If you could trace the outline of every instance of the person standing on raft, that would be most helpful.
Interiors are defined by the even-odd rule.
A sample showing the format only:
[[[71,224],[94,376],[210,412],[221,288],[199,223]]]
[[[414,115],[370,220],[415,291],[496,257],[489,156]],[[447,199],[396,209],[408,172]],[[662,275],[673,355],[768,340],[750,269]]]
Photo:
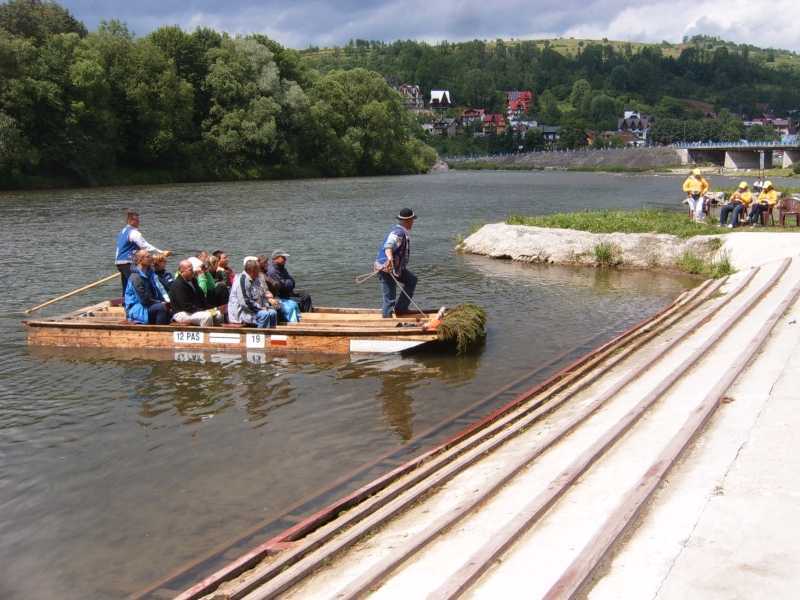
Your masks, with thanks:
[[[134,256],[136,252],[143,249],[149,252],[162,255],[165,257],[172,255],[171,251],[162,251],[157,248],[145,240],[138,228],[140,224],[140,220],[139,213],[135,211],[128,211],[126,216],[127,218],[127,224],[120,232],[117,237],[116,244],[116,256],[115,260],[116,266],[121,275],[122,293],[124,298],[126,291],[128,279],[131,273],[131,265],[134,261]]]
[[[374,266],[381,282],[383,298],[382,307],[382,317],[391,318],[393,310],[396,316],[407,312],[417,284],[417,277],[407,269],[410,257],[410,232],[417,217],[411,208],[402,208],[397,217],[399,223],[392,227],[378,251]],[[398,282],[402,287],[400,298],[396,299]]]

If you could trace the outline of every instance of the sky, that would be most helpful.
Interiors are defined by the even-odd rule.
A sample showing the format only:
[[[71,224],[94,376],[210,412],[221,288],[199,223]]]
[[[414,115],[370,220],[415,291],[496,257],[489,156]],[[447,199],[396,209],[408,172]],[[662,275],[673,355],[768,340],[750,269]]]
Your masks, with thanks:
[[[161,25],[178,25],[189,32],[201,26],[236,34],[262,33],[286,46],[296,48],[341,45],[355,38],[390,41],[400,39],[461,41],[472,39],[570,37],[656,42],[680,42],[683,37],[703,33],[742,43],[800,51],[800,0],[495,0],[491,3],[484,0],[341,0],[337,1],[305,0],[226,0],[139,0],[135,1],[59,0],[92,31],[101,20],[119,19],[138,35],[144,35]]]

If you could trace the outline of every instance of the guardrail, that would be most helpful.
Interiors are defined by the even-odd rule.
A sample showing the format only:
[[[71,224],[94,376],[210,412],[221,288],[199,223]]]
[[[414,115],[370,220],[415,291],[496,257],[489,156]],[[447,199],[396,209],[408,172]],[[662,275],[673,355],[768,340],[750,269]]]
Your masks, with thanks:
[[[672,146],[679,149],[736,149],[740,148],[749,149],[793,149],[800,148],[800,139],[796,136],[786,136],[779,141],[762,141],[758,142],[754,141],[716,142],[676,142]]]

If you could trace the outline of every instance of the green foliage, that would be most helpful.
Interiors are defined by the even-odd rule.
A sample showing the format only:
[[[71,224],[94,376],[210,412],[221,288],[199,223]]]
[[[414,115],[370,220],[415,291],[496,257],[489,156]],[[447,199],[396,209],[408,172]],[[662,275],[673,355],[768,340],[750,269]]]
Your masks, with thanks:
[[[698,235],[709,235],[718,234],[719,230],[715,226],[694,222],[688,218],[684,212],[651,210],[636,210],[632,211],[592,211],[569,213],[557,213],[548,215],[530,216],[512,215],[505,221],[509,224],[580,230],[596,233],[664,233],[686,238]]]
[[[676,263],[676,266],[683,271],[690,274],[699,275],[709,278],[718,279],[733,274],[735,270],[731,263],[728,255],[724,253],[715,260],[710,258],[703,258],[687,250],[681,254]]]
[[[622,262],[621,251],[617,246],[609,242],[600,242],[594,246],[593,251],[596,265],[603,268],[614,267]]]
[[[443,342],[454,344],[459,355],[465,353],[481,344],[486,336],[486,324],[487,318],[485,310],[479,306],[469,303],[465,303],[448,310],[437,329],[438,339]]]
[[[397,96],[378,74],[365,71],[318,76],[297,51],[287,49],[261,35],[234,38],[203,28],[187,34],[177,27],[163,27],[138,39],[119,21],[103,22],[92,34],[55,3],[36,0],[13,0],[0,6],[0,187],[14,187],[25,181],[62,180],[92,184],[113,181],[113,176],[136,179],[128,174],[138,169],[159,173],[164,180],[228,179],[319,174],[334,175],[425,172],[436,160],[435,152],[421,141],[422,133]]]

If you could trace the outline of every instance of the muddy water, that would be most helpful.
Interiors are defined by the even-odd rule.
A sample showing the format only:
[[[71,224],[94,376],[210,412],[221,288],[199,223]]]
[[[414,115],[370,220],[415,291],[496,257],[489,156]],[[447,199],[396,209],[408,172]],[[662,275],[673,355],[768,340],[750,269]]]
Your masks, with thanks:
[[[650,199],[670,200],[679,181],[670,178],[544,173],[482,173],[416,177],[117,188],[0,195],[0,249],[6,293],[0,300],[0,598],[113,598],[136,592],[229,539],[284,513],[287,507],[384,452],[399,448],[423,431],[512,380],[591,340],[604,340],[661,308],[692,282],[676,276],[522,265],[453,253],[454,238],[478,223],[500,220],[512,213],[524,214],[597,207],[639,207]],[[27,348],[20,324],[20,310],[113,272],[113,241],[126,206],[136,206],[142,212],[142,230],[152,243],[185,254],[198,248],[227,250],[235,259],[281,247],[290,253],[289,268],[320,305],[379,306],[378,283],[355,286],[353,276],[367,272],[378,244],[399,207],[411,206],[421,215],[413,231],[412,267],[420,278],[417,300],[426,307],[468,301],[484,305],[491,315],[486,346],[471,356],[274,357],[259,365],[226,357],[177,363],[172,355],[139,351],[93,352]],[[58,306],[58,312],[105,298],[117,289],[110,285]]]

